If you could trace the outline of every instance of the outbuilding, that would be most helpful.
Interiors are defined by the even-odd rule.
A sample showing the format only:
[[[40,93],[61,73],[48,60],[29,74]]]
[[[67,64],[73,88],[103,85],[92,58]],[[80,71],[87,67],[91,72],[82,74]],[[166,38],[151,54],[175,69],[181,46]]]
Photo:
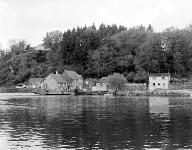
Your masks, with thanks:
[[[44,78],[30,78],[28,82],[29,82],[28,85],[29,88],[39,88],[40,87],[42,82],[43,82]]]

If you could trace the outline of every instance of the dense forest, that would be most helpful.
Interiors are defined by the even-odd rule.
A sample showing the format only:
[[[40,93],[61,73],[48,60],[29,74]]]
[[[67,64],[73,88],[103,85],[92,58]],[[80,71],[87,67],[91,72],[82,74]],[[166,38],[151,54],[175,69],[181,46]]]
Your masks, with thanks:
[[[182,29],[178,29],[173,27],[168,28],[161,32],[155,32],[150,24],[148,27],[140,26],[127,29],[126,27],[122,26],[101,24],[97,29],[94,24],[92,26],[86,27],[79,27],[69,30],[63,32],[55,31],[47,33],[42,42],[44,49],[38,50],[30,46],[30,44],[23,40],[11,41],[9,51],[0,50],[0,85],[13,85],[25,82],[31,77],[44,77],[50,73],[56,71],[63,72],[64,69],[69,70],[74,70],[80,74],[85,78],[100,78],[116,72],[123,74],[129,82],[146,82],[149,73],[170,73],[173,78],[190,78],[192,73],[192,26]]]

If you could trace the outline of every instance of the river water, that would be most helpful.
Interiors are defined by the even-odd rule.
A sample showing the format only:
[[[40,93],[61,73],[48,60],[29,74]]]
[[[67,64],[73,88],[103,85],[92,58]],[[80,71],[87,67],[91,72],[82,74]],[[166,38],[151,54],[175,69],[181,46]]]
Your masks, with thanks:
[[[15,149],[20,150],[47,150],[58,149],[56,150],[75,149],[81,150],[88,149],[104,149],[106,150],[121,149],[192,149],[192,99],[188,98],[149,97],[124,97],[84,96],[47,96],[44,97],[0,99],[0,150],[10,150]]]

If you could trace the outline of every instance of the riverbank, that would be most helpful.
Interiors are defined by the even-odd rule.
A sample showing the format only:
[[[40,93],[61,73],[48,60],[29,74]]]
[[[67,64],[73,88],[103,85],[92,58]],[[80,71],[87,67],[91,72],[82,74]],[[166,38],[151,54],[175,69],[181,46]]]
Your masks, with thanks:
[[[28,88],[16,88],[15,86],[12,86],[8,87],[0,87],[0,93],[33,93],[34,89]]]
[[[37,96],[39,94],[31,93],[0,93],[0,96]]]
[[[124,91],[118,91],[116,94],[107,92],[108,91],[94,91],[96,92],[91,91],[87,92],[83,91],[79,91],[68,93],[60,93],[50,92],[46,93],[38,92],[34,92],[38,90],[36,89],[27,89],[29,88],[19,89],[11,87],[1,87],[0,90],[0,97],[20,97],[20,96],[24,97],[43,95],[103,95],[107,96],[111,95],[120,96],[166,96],[183,97],[191,97],[192,95],[192,91],[188,90],[169,90],[157,89],[153,91],[144,90],[138,91],[140,90],[136,90],[130,91],[132,90]]]
[[[118,91],[117,93],[101,92],[83,92],[75,94],[77,95],[102,95],[106,96],[107,94],[107,96],[111,95],[116,96],[158,96],[169,97],[167,96],[176,97],[188,97],[192,96],[192,91],[182,90],[167,90],[157,89],[159,90],[149,91],[138,91],[140,90],[134,91]]]
[[[169,96],[174,97],[172,96],[177,97],[188,97],[192,96],[191,92],[186,90],[156,90],[152,91],[130,91],[125,94],[124,92],[124,95],[135,96]],[[122,95],[121,93],[120,95]]]
[[[32,93],[0,93],[0,99],[5,99],[12,98],[16,98],[29,97],[40,96],[38,94]]]

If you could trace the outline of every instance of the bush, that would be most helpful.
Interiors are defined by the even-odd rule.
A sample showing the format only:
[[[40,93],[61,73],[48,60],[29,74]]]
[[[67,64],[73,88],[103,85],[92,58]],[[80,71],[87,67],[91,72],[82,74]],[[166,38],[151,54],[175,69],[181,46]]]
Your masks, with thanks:
[[[125,77],[124,76],[124,75],[118,73],[114,73],[114,74],[109,76],[107,81],[109,85],[109,86],[112,90],[116,92],[120,90],[123,90],[125,88],[127,81]]]

